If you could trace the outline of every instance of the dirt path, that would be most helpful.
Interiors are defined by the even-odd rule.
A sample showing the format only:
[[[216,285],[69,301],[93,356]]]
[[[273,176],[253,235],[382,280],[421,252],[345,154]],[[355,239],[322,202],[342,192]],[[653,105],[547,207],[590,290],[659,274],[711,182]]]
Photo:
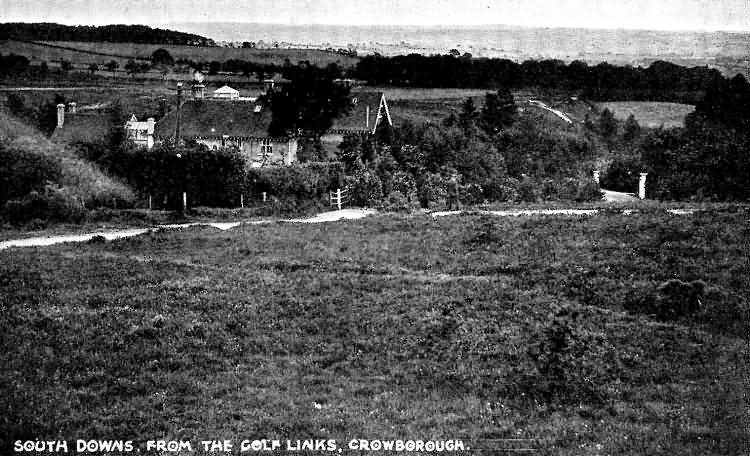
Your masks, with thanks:
[[[196,222],[192,223],[159,225],[155,227],[94,232],[81,234],[59,235],[35,237],[0,242],[0,250],[16,247],[27,247],[46,246],[63,243],[76,242],[85,242],[97,236],[101,236],[108,240],[117,239],[136,236],[161,229],[179,229],[197,226],[210,226],[222,230],[227,230],[235,228],[243,224],[252,225],[272,224],[277,220],[261,220],[259,221],[237,222]],[[297,219],[281,220],[282,222],[295,223],[321,223],[332,222],[349,219],[359,219],[375,213],[377,211],[365,209],[345,209],[340,211],[326,212],[307,219]]]
[[[635,194],[629,193],[618,192],[607,190],[601,189],[604,194],[604,200],[608,202],[626,202],[637,201],[638,199]]]
[[[26,238],[0,242],[0,251],[14,247],[28,247],[47,246],[61,243],[76,242],[86,242],[98,235],[110,240],[136,236],[161,229],[179,229],[197,226],[208,226],[223,230],[228,230],[244,225],[260,225],[278,222],[295,223],[324,223],[348,220],[360,219],[376,213],[373,209],[345,209],[340,211],[325,212],[306,219],[266,220],[230,222],[197,222],[181,224],[172,224],[160,225],[150,228],[142,228],[104,231],[81,234],[57,235]],[[429,214],[433,217],[442,217],[460,215],[466,213],[477,213],[503,217],[514,216],[529,216],[538,215],[557,216],[561,215],[570,216],[589,216],[598,214],[600,211],[596,209],[539,209],[534,210],[478,211],[455,211],[433,212]],[[694,210],[684,209],[676,209],[666,211],[675,215],[688,215],[693,214]],[[623,214],[629,215],[636,214],[637,210],[624,210]]]

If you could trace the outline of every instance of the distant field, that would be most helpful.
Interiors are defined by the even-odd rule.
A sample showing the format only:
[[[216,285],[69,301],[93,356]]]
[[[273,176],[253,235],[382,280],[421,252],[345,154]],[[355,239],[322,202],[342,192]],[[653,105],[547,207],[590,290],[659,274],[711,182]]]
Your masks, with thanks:
[[[292,63],[307,60],[314,64],[324,66],[331,63],[338,63],[343,66],[348,67],[353,66],[358,59],[330,52],[313,49],[278,49],[268,50],[215,47],[202,47],[171,45],[160,45],[125,43],[76,42],[48,42],[49,44],[108,54],[126,55],[143,58],[149,58],[156,49],[163,48],[167,49],[176,60],[182,58],[200,61],[224,61],[232,59],[248,60],[259,63],[282,65],[287,57]]]
[[[51,66],[55,66],[55,62],[59,63],[63,59],[79,65],[94,63],[102,64],[114,60],[118,61],[121,67],[125,65],[129,58],[124,57],[131,54],[122,54],[123,57],[118,57],[101,55],[41,45],[27,42],[11,40],[0,41],[0,50],[4,53],[12,53],[27,56],[33,65],[45,61]]]
[[[440,88],[412,88],[390,87],[368,87],[368,90],[384,92],[388,100],[431,100],[454,99],[463,99],[471,97],[483,96],[491,90],[485,89]]]
[[[686,116],[695,110],[695,107],[691,105],[663,102],[602,102],[595,105],[601,110],[608,109],[614,113],[615,117],[619,120],[626,120],[632,113],[640,125],[649,128],[659,128],[662,124],[666,128],[675,128],[684,126]]]

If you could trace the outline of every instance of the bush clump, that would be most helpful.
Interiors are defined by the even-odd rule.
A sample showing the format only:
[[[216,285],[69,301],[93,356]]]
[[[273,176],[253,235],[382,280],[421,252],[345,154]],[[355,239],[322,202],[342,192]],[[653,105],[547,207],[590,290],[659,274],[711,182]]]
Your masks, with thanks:
[[[330,164],[310,163],[310,164],[281,167],[255,168],[248,171],[247,178],[249,193],[258,195],[265,192],[270,196],[281,198],[290,197],[319,197],[325,195],[329,192],[342,187],[343,179],[343,168],[341,164],[335,163]]]
[[[660,318],[666,320],[673,320],[693,315],[699,311],[702,306],[701,299],[706,293],[706,283],[700,280],[686,282],[676,279],[672,279],[661,284],[657,287],[653,303],[653,309],[655,314]]]
[[[368,207],[376,206],[383,200],[383,187],[380,179],[375,172],[367,168],[360,168],[351,176],[347,176],[346,181],[346,187],[349,193],[349,203],[355,206]]]
[[[599,185],[592,179],[588,179],[586,180],[581,180],[579,183],[578,188],[575,199],[578,202],[592,202],[601,201],[604,195]]]
[[[603,401],[595,386],[593,379],[595,368],[589,358],[593,341],[582,331],[578,330],[576,322],[579,317],[579,313],[565,305],[554,309],[545,325],[537,330],[537,342],[531,346],[528,353],[534,365],[534,373],[528,380],[527,391],[537,400],[544,402],[569,403],[599,403]]]
[[[33,191],[20,199],[8,201],[3,207],[4,216],[10,223],[24,223],[36,219],[48,221],[69,222],[77,223],[83,220],[86,214],[85,208],[78,197],[69,189],[52,185],[47,185],[43,193]]]
[[[706,283],[700,280],[688,282],[677,279],[673,279],[662,283],[654,290],[634,300],[632,304],[628,306],[629,310],[655,315],[659,319],[665,321],[672,321],[694,316],[704,307],[702,300],[706,297],[708,292]]]

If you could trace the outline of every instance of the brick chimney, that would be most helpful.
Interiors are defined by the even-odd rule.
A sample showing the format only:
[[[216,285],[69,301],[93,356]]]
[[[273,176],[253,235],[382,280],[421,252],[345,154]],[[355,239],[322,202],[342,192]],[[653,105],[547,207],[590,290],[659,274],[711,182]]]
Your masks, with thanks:
[[[154,142],[155,118],[148,118],[147,121],[148,126],[147,137],[147,149],[150,150],[153,148]]]
[[[57,127],[61,129],[64,125],[65,109],[65,105],[61,103],[57,105]]]

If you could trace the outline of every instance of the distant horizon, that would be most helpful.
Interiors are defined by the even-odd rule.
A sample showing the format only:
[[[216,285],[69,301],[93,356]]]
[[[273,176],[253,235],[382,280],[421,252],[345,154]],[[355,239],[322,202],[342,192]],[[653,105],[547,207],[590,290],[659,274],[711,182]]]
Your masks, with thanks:
[[[614,27],[578,26],[539,26],[502,23],[467,24],[357,24],[317,23],[292,23],[253,21],[249,22],[241,21],[184,21],[154,22],[150,23],[140,22],[81,23],[77,22],[43,20],[39,21],[27,21],[9,20],[0,23],[23,23],[27,24],[40,23],[46,23],[70,26],[81,26],[100,27],[120,25],[131,26],[144,26],[163,29],[176,25],[205,24],[226,24],[294,27],[328,27],[365,28],[382,28],[403,29],[407,28],[424,29],[438,29],[442,28],[465,29],[498,28],[579,30],[614,31],[651,32],[666,33],[687,33],[708,34],[717,33],[740,34],[750,34],[750,30],[730,29],[673,29]],[[177,32],[194,33],[181,30],[172,29]]]
[[[254,21],[250,22],[238,21],[174,21],[165,23],[143,24],[121,24],[125,25],[147,25],[154,28],[162,28],[167,25],[194,24],[233,24],[296,27],[304,27],[308,26],[321,27],[377,28],[420,28],[424,29],[447,28],[459,28],[472,29],[497,27],[531,29],[591,30],[604,31],[608,30],[617,31],[621,30],[626,31],[658,32],[667,33],[719,33],[750,34],[750,30],[730,29],[676,29],[634,28],[622,27],[618,28],[587,26],[540,26],[499,23],[475,24],[402,24],[395,25],[387,24],[357,24],[315,23],[290,23]],[[117,24],[103,24],[107,25],[119,25]]]
[[[469,28],[501,26],[526,28],[616,30],[710,33],[726,32],[750,33],[750,4],[745,0],[665,0],[658,2],[646,0],[629,0],[625,2],[607,2],[603,0],[480,0],[458,2],[454,0],[387,0],[383,2],[352,0],[277,0],[271,4],[258,0],[245,0],[241,3],[231,0],[71,0],[62,7],[56,0],[5,0],[0,3],[0,15],[8,22],[51,22],[74,25],[139,24],[152,26],[159,24],[238,23],[288,26],[383,27],[454,27]]]

